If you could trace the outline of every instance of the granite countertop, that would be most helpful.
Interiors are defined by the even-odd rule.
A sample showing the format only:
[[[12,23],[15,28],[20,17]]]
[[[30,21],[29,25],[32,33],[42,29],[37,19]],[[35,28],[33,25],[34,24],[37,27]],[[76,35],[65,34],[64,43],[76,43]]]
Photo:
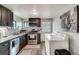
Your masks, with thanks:
[[[0,38],[0,43],[2,43],[13,39],[20,36],[27,34],[29,32],[24,32],[26,33],[15,34],[17,35],[11,35],[6,37]]]

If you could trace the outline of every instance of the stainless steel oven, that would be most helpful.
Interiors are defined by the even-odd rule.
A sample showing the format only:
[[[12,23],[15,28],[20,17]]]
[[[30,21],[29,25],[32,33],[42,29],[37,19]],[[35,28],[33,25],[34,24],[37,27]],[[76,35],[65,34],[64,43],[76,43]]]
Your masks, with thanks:
[[[28,44],[37,44],[37,33],[29,33],[28,36]]]

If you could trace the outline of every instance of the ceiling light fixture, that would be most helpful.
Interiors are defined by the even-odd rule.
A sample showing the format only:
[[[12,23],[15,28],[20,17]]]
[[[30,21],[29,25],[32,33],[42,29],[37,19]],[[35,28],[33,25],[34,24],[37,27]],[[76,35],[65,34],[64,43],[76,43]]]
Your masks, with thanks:
[[[37,10],[35,9],[33,9],[32,12],[33,15],[37,15]]]
[[[36,15],[37,15],[37,12],[34,12],[31,14]]]

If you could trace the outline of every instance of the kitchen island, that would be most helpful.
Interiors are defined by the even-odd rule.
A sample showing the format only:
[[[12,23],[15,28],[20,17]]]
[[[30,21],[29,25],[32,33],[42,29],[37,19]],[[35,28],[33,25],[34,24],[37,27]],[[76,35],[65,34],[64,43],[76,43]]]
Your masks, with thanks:
[[[46,53],[48,55],[54,55],[55,50],[58,49],[65,49],[69,50],[69,40],[67,35],[66,34],[58,33],[52,33],[54,34],[51,33],[49,34],[45,34],[45,41]]]

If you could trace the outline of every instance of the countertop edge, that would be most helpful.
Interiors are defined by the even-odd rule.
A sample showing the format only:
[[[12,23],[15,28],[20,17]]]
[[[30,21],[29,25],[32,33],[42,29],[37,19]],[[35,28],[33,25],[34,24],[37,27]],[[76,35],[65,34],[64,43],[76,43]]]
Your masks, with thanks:
[[[12,35],[4,38],[0,38],[0,44],[7,41],[11,40],[20,36],[27,34],[27,32],[23,33],[21,33],[16,35]]]

